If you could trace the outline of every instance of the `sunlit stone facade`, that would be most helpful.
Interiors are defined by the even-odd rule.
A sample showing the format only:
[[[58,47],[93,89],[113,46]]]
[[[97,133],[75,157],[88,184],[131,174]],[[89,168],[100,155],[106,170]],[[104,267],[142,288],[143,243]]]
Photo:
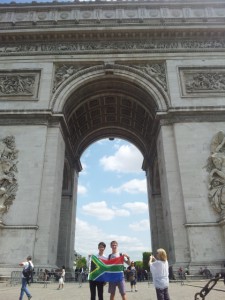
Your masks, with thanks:
[[[223,0],[175,1],[97,1],[88,2],[64,2],[20,4],[0,4],[0,161],[1,165],[0,184],[0,273],[4,274],[17,267],[19,261],[28,254],[32,254],[36,267],[55,267],[63,264],[72,269],[73,263],[76,208],[78,175],[82,168],[79,159],[84,150],[93,142],[105,137],[117,137],[127,139],[139,148],[143,156],[143,168],[146,172],[153,251],[160,246],[168,251],[170,264],[175,266],[188,266],[193,270],[204,265],[220,268],[225,262],[225,201],[223,189],[225,181],[225,149],[223,143],[225,127],[225,4]]]

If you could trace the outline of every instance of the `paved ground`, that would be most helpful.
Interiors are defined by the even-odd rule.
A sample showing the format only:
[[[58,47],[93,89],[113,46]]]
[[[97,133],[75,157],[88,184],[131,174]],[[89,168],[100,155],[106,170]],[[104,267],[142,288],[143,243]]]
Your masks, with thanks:
[[[53,283],[49,284],[47,288],[43,288],[43,285],[35,283],[30,286],[29,288],[32,295],[32,300],[89,300],[90,296],[88,283],[84,283],[80,288],[78,283],[66,283],[64,290],[57,290],[57,283]],[[201,288],[208,282],[204,281],[193,282],[189,281],[182,285],[179,283],[171,283],[169,289],[171,300],[194,300],[196,293],[200,292]],[[156,300],[155,291],[153,285],[146,282],[138,283],[138,292],[131,293],[129,283],[126,283],[127,287],[127,296],[128,300]],[[20,285],[12,286],[7,285],[4,283],[0,283],[0,300],[10,300],[19,299]],[[225,287],[222,281],[215,286],[215,290],[211,291],[205,298],[207,300],[220,300],[225,299]],[[109,295],[107,292],[107,285],[104,291],[104,299],[109,300]],[[120,300],[121,298],[117,290],[116,300]],[[24,295],[24,300],[28,299]]]

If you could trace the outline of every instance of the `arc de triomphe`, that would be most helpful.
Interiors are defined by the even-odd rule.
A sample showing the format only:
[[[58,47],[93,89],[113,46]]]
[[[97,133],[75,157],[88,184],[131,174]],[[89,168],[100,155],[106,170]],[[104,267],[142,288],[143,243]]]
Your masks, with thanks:
[[[170,263],[176,266],[185,265],[195,268],[204,265],[221,267],[225,260],[225,37],[225,0],[192,0],[105,1],[98,0],[90,2],[63,2],[20,4],[0,4],[0,230],[0,274],[16,267],[21,259],[30,253],[34,258],[35,265],[41,267],[53,267],[64,264],[72,268],[73,258],[78,175],[82,168],[79,159],[84,150],[92,143],[102,138],[119,137],[127,140],[136,145],[143,155],[143,168],[146,172],[153,250],[163,246],[169,254]]]

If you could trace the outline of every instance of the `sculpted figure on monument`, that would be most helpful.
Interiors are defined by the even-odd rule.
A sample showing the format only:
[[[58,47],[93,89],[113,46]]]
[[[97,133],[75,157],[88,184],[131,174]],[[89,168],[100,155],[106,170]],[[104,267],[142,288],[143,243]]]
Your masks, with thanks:
[[[167,91],[167,86],[166,75],[165,64],[163,63],[159,64],[155,64],[137,65],[132,65],[132,67],[136,68],[147,74],[154,79],[162,86],[165,91]]]
[[[211,154],[208,160],[207,169],[209,172],[209,192],[208,196],[211,203],[214,208],[218,213],[225,212],[225,134],[221,131],[219,131],[212,140],[211,145]]]
[[[1,140],[0,141],[0,223],[3,223],[2,218],[4,213],[8,211],[10,206],[15,198],[16,192],[18,187],[17,180],[15,176],[15,172],[17,172],[16,164],[15,159],[17,158],[18,154],[18,150],[16,150],[15,143],[15,138],[12,136],[7,136],[7,137]]]
[[[76,66],[70,65],[62,65],[64,66],[60,66],[56,69],[55,76],[53,92],[57,91],[56,90],[62,83],[76,72],[79,71],[74,67]]]
[[[1,75],[0,78],[0,95],[33,95],[33,89],[35,81],[34,77],[32,76],[21,76],[19,75],[17,76],[9,74],[7,75]]]
[[[224,73],[210,72],[206,73],[198,73],[195,75],[194,75],[192,79],[187,81],[186,84],[186,86],[187,92],[191,92],[199,90],[205,90],[220,91],[224,91],[225,89],[225,75]]]
[[[1,187],[0,190],[0,216],[1,216],[8,210],[8,206],[6,205],[6,201],[9,197],[9,195],[7,193],[5,188],[3,187]],[[1,222],[1,217],[0,219],[0,224]]]

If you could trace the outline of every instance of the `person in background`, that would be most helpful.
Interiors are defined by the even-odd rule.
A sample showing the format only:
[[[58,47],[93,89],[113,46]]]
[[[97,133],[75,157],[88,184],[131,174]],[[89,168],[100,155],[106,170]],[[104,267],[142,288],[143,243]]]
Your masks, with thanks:
[[[157,300],[170,300],[170,297],[168,292],[169,282],[169,268],[168,264],[166,251],[164,249],[160,248],[159,250],[158,248],[156,255],[156,259],[152,254],[150,257],[149,264],[151,273],[152,273],[154,288],[155,286],[157,296]]]
[[[31,272],[33,272],[34,266],[32,262],[32,257],[30,256],[28,256],[26,262],[22,262],[18,264],[21,266],[23,266],[22,277],[22,284],[21,291],[20,295],[19,300],[22,300],[25,292],[26,296],[27,294],[28,300],[30,300],[32,297],[27,287],[28,282],[28,278],[24,275],[28,269],[31,269]]]
[[[44,282],[44,286],[42,287],[47,288],[47,285],[49,277],[48,271],[49,270],[45,269],[43,275]]]
[[[131,261],[131,265],[127,268],[128,276],[129,282],[130,280],[131,292],[133,292],[135,290],[136,293],[138,291],[136,286],[137,278],[137,272],[135,266],[134,261]]]
[[[97,287],[98,294],[98,298],[99,300],[103,300],[103,290],[105,283],[105,282],[89,280],[89,284],[91,296],[91,300],[96,300],[96,289]],[[97,255],[95,256],[101,259],[105,259],[106,261],[107,257],[103,255],[106,247],[106,244],[104,242],[100,242],[98,245],[98,251],[99,251]],[[92,261],[89,261],[89,265],[91,262]],[[90,258],[91,260],[91,255]]]
[[[109,282],[109,286],[108,291],[110,294],[110,300],[114,300],[115,298],[116,287],[118,287],[122,298],[122,300],[127,300],[126,294],[125,283],[125,278],[123,277],[122,281],[116,282]],[[126,262],[129,266],[130,264],[130,259],[128,255],[126,254],[119,253],[118,249],[118,245],[117,241],[112,241],[110,244],[110,245],[112,249],[112,253],[109,255],[108,259],[116,258],[117,257],[124,256],[125,259],[126,257],[125,264]]]
[[[78,272],[78,277],[79,287],[82,287],[82,284],[84,280],[84,274],[85,276],[84,269],[82,266],[78,271],[79,273]]]
[[[62,290],[64,289],[65,275],[65,266],[62,266],[61,271],[61,273],[59,279],[59,285],[57,289],[60,290],[60,286]]]

